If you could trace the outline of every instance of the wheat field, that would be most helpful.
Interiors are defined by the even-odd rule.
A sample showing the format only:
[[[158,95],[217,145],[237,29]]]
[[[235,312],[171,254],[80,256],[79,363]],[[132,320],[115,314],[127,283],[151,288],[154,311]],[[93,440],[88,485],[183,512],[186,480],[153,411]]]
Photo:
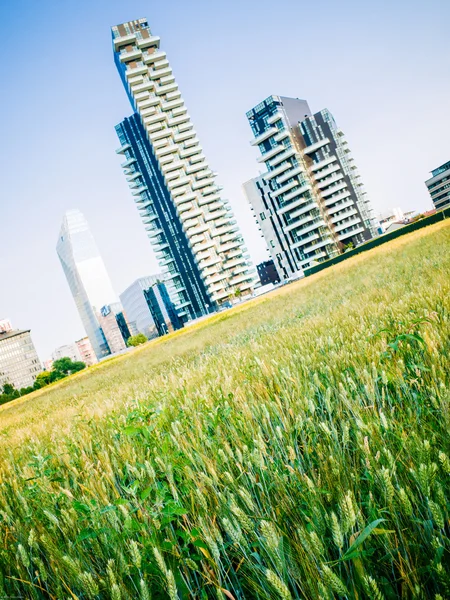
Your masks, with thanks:
[[[0,409],[0,597],[67,599],[275,599],[450,599],[450,386],[450,223],[443,222],[412,233],[291,285],[105,363]]]

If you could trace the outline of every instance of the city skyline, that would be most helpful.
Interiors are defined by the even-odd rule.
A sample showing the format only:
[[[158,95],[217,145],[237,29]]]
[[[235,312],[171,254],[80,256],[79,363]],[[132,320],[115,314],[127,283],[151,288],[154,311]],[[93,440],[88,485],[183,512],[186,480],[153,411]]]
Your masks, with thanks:
[[[72,205],[80,206],[90,222],[116,289],[123,289],[140,276],[159,272],[113,151],[117,148],[113,126],[127,114],[126,97],[117,90],[117,76],[110,58],[109,26],[147,15],[155,34],[163,36],[174,70],[213,169],[218,170],[255,264],[267,257],[241,191],[241,184],[257,175],[254,150],[249,146],[245,112],[274,89],[283,94],[308,98],[314,106],[329,106],[348,138],[376,213],[400,204],[404,210],[432,208],[424,182],[429,171],[449,159],[445,140],[450,136],[450,126],[439,117],[450,99],[449,83],[440,78],[440,57],[448,54],[448,41],[443,34],[446,8],[435,2],[424,8],[418,3],[405,15],[405,2],[393,7],[385,3],[360,11],[352,1],[336,9],[330,3],[322,28],[330,33],[329,44],[309,55],[298,76],[298,61],[316,34],[306,27],[314,18],[312,9],[288,2],[293,22],[280,24],[285,34],[277,52],[263,58],[262,35],[274,31],[261,2],[244,7],[237,3],[214,9],[207,22],[202,14],[206,3],[186,6],[180,2],[169,17],[162,8],[138,1],[124,11],[118,2],[78,3],[77,10],[55,9],[45,2],[38,7],[26,2],[29,21],[34,23],[33,31],[27,32],[29,43],[40,46],[31,63],[26,45],[16,47],[15,65],[2,64],[4,79],[10,81],[2,101],[3,131],[12,143],[3,151],[2,219],[5,223],[0,241],[0,256],[7,256],[0,292],[0,315],[9,316],[20,328],[30,328],[41,358],[57,347],[83,335],[53,252],[53,241],[62,213]],[[351,65],[337,62],[327,73],[327,88],[322,80],[325,54],[336,47],[346,56],[361,39],[361,45]],[[13,45],[23,6],[3,8],[7,42]],[[32,104],[19,93],[18,78],[26,65],[33,96]],[[224,54],[219,34],[233,27],[235,43]],[[46,40],[38,38],[41,27],[51,27],[54,33]],[[301,15],[302,35],[290,36],[296,29]],[[85,28],[85,45],[79,45],[79,30]],[[64,47],[64,53],[53,56],[54,44]],[[189,35],[189,52],[184,52],[183,35]],[[333,33],[337,16],[339,11],[339,32]],[[432,16],[438,8],[441,18],[437,23]],[[237,73],[230,66],[243,60]],[[94,57],[90,69],[86,69],[87,57]],[[252,30],[244,25],[252,16]],[[29,303],[29,288],[36,300]]]

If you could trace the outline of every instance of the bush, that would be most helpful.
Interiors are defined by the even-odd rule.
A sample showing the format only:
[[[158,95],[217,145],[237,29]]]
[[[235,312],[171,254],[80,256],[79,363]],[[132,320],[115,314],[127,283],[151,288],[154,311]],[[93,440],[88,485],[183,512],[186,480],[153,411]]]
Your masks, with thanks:
[[[138,333],[137,335],[132,336],[128,339],[127,344],[130,347],[135,347],[139,345],[141,345],[148,341],[146,336],[142,333]]]

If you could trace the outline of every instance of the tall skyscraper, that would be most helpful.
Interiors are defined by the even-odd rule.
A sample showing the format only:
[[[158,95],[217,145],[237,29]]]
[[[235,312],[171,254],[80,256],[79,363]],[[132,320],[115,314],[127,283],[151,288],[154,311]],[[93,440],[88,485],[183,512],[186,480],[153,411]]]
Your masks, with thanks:
[[[33,386],[36,377],[42,368],[31,338],[30,330],[15,330],[7,319],[0,321],[0,394],[4,384],[12,384],[18,391],[19,389]]]
[[[376,224],[345,138],[327,108],[312,115],[307,102],[303,100],[276,96],[271,96],[246,113],[254,135],[252,145],[259,148],[261,155],[257,161],[264,164],[267,171],[262,175],[244,184],[244,190],[251,205],[276,267],[281,277],[286,279],[300,275],[311,263],[333,257],[350,244],[355,246],[377,234]]]
[[[252,290],[255,276],[250,267],[247,251],[228,202],[222,199],[215,177],[206,160],[165,53],[160,48],[160,38],[152,35],[145,18],[112,27],[113,46],[115,62],[135,113],[116,127],[121,146],[118,152],[125,156],[123,168],[160,265],[167,275],[166,284],[179,315],[185,320],[206,314],[238,293],[246,294]]]
[[[82,322],[98,360],[112,353],[99,323],[98,315],[103,306],[118,302],[105,266],[87,222],[80,210],[70,210],[65,213],[57,245],[57,252]]]

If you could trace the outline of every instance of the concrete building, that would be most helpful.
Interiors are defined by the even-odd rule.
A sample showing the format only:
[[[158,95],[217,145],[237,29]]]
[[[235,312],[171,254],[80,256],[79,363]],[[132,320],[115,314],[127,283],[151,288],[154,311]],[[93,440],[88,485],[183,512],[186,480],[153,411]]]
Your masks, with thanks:
[[[121,146],[117,152],[124,156],[123,168],[137,206],[161,267],[166,276],[166,285],[179,315],[184,321],[201,317],[233,298],[238,289],[243,295],[251,293],[255,278],[243,240],[230,206],[221,196],[221,190],[203,152],[165,52],[160,47],[160,37],[152,35],[146,18],[117,25],[112,28],[114,59],[131,104],[135,113],[116,127]]]
[[[65,357],[69,358],[74,362],[82,360],[77,344],[73,343],[74,344],[67,344],[59,347],[53,352],[52,357],[53,362],[57,360]]]
[[[98,315],[99,322],[106,339],[112,355],[121,352],[127,349],[127,342],[132,334],[125,314],[122,306],[120,302],[119,302],[103,306]]]
[[[68,210],[64,217],[57,245],[57,252],[65,275],[85,330],[98,359],[107,356],[111,352],[98,320],[100,309],[107,304],[115,303],[118,299],[114,291],[107,271],[88,224],[82,213],[78,210]]]
[[[183,323],[176,311],[175,307],[170,298],[164,282],[154,283],[149,289],[144,290],[144,294],[159,336],[170,333],[183,327]]]
[[[136,328],[137,332],[143,333],[149,339],[159,336],[158,332],[149,307],[143,291],[148,289],[157,282],[163,280],[163,275],[155,275],[140,278],[132,283],[126,290],[120,294],[120,300],[130,323]]]
[[[280,283],[280,276],[272,259],[261,263],[257,265],[257,271],[260,281],[261,287],[269,284],[275,284]]]
[[[75,342],[78,348],[78,351],[81,357],[81,361],[85,363],[87,366],[91,366],[98,362],[98,361],[91,343],[88,337],[83,338]]]
[[[450,161],[431,171],[432,177],[425,182],[436,210],[440,210],[450,206]]]
[[[256,219],[266,240],[271,256],[280,275],[284,279],[301,276],[304,268],[337,255],[349,244],[357,245],[377,234],[377,226],[343,133],[337,126],[330,112],[326,109],[312,115],[307,101],[277,96],[271,96],[246,113],[254,136],[252,145],[259,148],[260,156],[258,162],[265,165],[266,173],[244,184],[244,191],[253,208]]]
[[[0,323],[0,389],[7,383],[12,384],[18,391],[19,389],[33,386],[35,380],[38,373],[42,371],[41,365],[30,335],[30,330],[14,330],[8,320],[2,320]]]

